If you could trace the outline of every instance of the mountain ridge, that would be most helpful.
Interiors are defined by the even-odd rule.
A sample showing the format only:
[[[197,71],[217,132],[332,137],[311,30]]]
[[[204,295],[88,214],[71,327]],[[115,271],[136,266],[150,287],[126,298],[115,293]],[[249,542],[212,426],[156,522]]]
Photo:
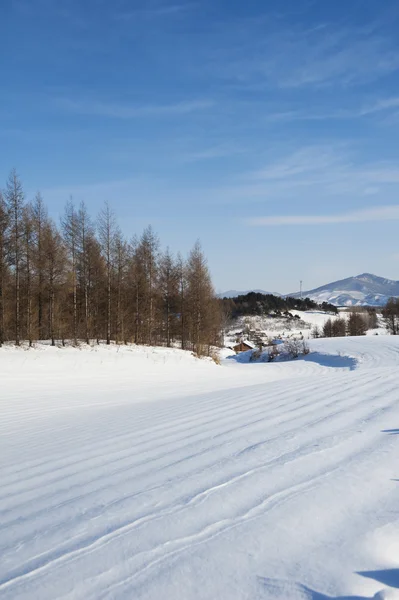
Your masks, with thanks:
[[[399,281],[388,279],[366,272],[359,275],[350,277],[325,284],[316,288],[303,292],[303,296],[308,297],[319,303],[328,302],[337,306],[384,306],[390,297],[399,297]],[[301,293],[297,292],[291,295],[297,298]]]
[[[399,281],[382,277],[366,272],[359,275],[346,278],[328,283],[313,289],[302,292],[302,296],[310,298],[319,304],[327,302],[336,306],[384,306],[390,297],[399,297]],[[234,296],[235,290],[231,290],[223,294],[219,294],[218,297],[235,297],[235,295],[243,295],[252,292],[268,294],[270,292],[265,292],[261,290],[252,290],[245,292],[237,292]],[[296,292],[283,295],[286,297],[300,297],[301,292]]]

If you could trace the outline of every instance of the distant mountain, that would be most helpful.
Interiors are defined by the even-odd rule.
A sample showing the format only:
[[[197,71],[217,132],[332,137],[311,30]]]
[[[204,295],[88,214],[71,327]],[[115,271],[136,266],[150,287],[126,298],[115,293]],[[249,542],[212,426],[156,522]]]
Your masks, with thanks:
[[[369,273],[365,273],[355,277],[351,277],[330,283],[315,289],[303,292],[303,297],[308,297],[318,303],[327,302],[337,306],[384,306],[390,297],[399,297],[399,281],[389,280]],[[301,293],[297,292],[287,296],[299,297]]]
[[[271,294],[275,296],[281,296],[281,294],[274,292],[268,292],[263,290],[257,289],[253,289],[255,290],[240,291],[236,290],[229,290],[225,292],[218,294],[217,295],[218,298],[232,298],[243,295],[246,295],[251,292],[258,293],[266,295]]]
[[[338,306],[384,306],[390,297],[399,297],[399,281],[392,280],[384,278],[368,273],[363,274],[330,283],[314,289],[302,292],[302,296],[310,298],[319,304],[326,302]],[[265,295],[270,294],[277,296],[283,296],[278,293],[256,289],[244,291],[231,290],[218,294],[218,298],[231,298],[247,294],[251,292],[260,293]],[[300,297],[300,292],[285,295],[295,297]]]

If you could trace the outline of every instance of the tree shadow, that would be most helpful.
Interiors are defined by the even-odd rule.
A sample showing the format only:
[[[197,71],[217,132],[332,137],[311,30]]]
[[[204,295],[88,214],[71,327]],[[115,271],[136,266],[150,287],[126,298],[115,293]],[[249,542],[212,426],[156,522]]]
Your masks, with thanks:
[[[370,571],[360,572],[357,573],[362,576],[373,579],[385,585],[390,587],[399,589],[399,569],[386,569],[382,570]]]
[[[304,585],[286,581],[269,578],[258,578],[263,588],[268,594],[267,598],[277,598],[280,600],[348,600],[371,600],[371,597],[357,596],[343,596],[335,597],[323,594]]]
[[[259,577],[259,581],[265,592],[270,593],[270,598],[274,597],[286,600],[292,599],[299,600],[371,600],[376,596],[355,596],[351,595],[337,596],[330,596],[317,591],[299,583],[264,577]],[[399,569],[387,569],[383,570],[357,572],[357,574],[374,580],[382,584],[391,588],[399,588]]]
[[[295,361],[296,362],[301,361],[315,363],[321,366],[329,368],[341,368],[353,371],[357,368],[358,364],[355,358],[348,356],[325,354],[318,352],[312,352],[307,355],[302,355],[295,359],[283,353],[274,361],[269,364],[278,364]],[[247,364],[252,362],[253,349],[233,355],[227,357],[228,360],[233,360],[237,362]],[[253,364],[257,364],[261,362],[267,363],[267,354],[265,351],[260,359],[260,360],[253,361]]]
[[[312,352],[302,358],[306,362],[311,362],[319,364],[321,366],[332,368],[343,368],[348,369],[352,371],[356,369],[358,365],[357,361],[355,358],[348,356],[333,355],[320,353],[321,352]]]
[[[380,432],[385,433],[386,433],[390,435],[399,435],[399,429],[386,429],[388,430],[383,430]]]

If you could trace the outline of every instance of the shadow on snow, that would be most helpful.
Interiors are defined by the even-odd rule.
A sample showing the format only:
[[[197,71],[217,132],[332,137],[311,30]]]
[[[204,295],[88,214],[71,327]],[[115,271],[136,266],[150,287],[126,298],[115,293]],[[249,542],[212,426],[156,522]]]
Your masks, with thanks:
[[[399,569],[386,569],[382,570],[359,572],[358,574],[364,577],[370,578],[375,580],[385,585],[390,587],[399,589]]]
[[[273,363],[300,361],[314,363],[327,368],[340,368],[352,371],[357,368],[357,361],[354,357],[326,354],[318,352],[311,352],[310,354],[293,359],[287,356],[282,353]],[[239,363],[247,364],[252,362],[251,360],[253,351],[249,350],[238,354],[229,356],[227,360],[233,360]],[[262,359],[254,360],[252,364],[259,364],[260,362],[267,363],[267,351],[262,355]]]
[[[266,592],[267,592],[278,598],[295,598],[295,600],[371,600],[376,596],[354,596],[350,595],[338,596],[330,596],[316,591],[306,586],[292,582],[279,580],[270,578],[259,578],[259,581]],[[358,572],[357,574],[374,580],[382,584],[391,588],[399,588],[399,569],[388,569],[384,570]]]
[[[357,361],[355,358],[348,356],[333,355],[320,353],[321,352],[310,352],[312,353],[300,358],[306,362],[312,362],[320,365],[321,366],[333,368],[343,368],[348,369],[352,371],[357,368]]]

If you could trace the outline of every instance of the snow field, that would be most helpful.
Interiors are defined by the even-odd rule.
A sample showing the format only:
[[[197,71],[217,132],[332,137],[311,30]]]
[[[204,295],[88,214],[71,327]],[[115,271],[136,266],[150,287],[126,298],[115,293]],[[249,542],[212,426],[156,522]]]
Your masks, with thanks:
[[[11,599],[229,599],[309,598],[314,600],[337,599],[395,598],[399,589],[399,512],[398,508],[399,450],[399,340],[386,336],[310,341],[312,353],[304,359],[286,363],[242,364],[232,359],[223,359],[221,367],[176,350],[136,348],[53,349],[45,346],[29,351],[7,348],[0,350],[1,387],[0,396],[0,598]]]

